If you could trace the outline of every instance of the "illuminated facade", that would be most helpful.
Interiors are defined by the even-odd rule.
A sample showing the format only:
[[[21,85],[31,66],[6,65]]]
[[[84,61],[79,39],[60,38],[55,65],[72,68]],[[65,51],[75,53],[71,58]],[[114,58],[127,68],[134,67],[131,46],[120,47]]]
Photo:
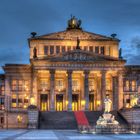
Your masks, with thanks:
[[[119,52],[119,40],[115,38],[115,36],[108,37],[101,35],[84,31],[81,29],[81,21],[79,21],[73,16],[68,22],[68,28],[64,31],[40,36],[36,36],[33,32],[32,37],[28,39],[30,52],[30,64],[26,65],[12,64],[7,64],[3,67],[5,74],[0,76],[0,93],[1,125],[10,127],[17,123],[22,122],[25,127],[28,121],[27,112],[27,107],[31,104],[36,105],[40,111],[75,111],[79,110],[100,111],[104,109],[104,105],[103,103],[105,96],[109,96],[113,103],[112,110],[118,110],[122,108],[130,108],[134,105],[133,98],[139,97],[140,91],[140,66],[125,66],[126,61],[121,56],[121,49]]]

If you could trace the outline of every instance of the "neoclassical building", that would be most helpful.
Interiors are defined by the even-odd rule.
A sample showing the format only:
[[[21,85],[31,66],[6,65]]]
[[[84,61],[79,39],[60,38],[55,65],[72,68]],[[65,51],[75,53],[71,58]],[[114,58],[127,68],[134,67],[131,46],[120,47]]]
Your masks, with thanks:
[[[139,99],[140,89],[140,66],[131,66],[126,65],[126,60],[123,59],[121,55],[121,49],[119,49],[119,44],[120,40],[116,38],[115,34],[113,34],[109,37],[85,31],[81,28],[81,21],[76,19],[74,16],[68,22],[68,27],[64,31],[38,36],[33,32],[28,40],[30,52],[30,64],[6,64],[2,67],[5,73],[0,75],[0,125],[3,127],[12,127],[22,120],[23,126],[26,127],[28,122],[27,107],[31,104],[36,105],[40,112],[47,111],[77,111],[81,110],[86,111],[102,111],[104,108],[104,100],[107,95],[112,100],[112,110],[117,110],[131,108],[135,105],[134,100]],[[137,100],[138,105],[139,100]]]

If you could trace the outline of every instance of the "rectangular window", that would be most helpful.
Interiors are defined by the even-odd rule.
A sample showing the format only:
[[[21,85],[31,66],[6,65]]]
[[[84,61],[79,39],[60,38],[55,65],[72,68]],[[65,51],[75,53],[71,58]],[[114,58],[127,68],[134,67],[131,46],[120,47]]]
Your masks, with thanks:
[[[5,88],[4,83],[4,81],[0,81],[0,95],[4,95]]]
[[[56,46],[56,54],[60,53],[60,46]]]
[[[0,110],[3,110],[4,108],[4,98],[0,98]]]
[[[71,50],[71,46],[67,46],[67,51],[70,51]]]
[[[54,54],[54,46],[50,46],[50,54]]]
[[[58,91],[62,91],[64,88],[64,82],[61,78],[60,80],[56,80],[56,88]]]
[[[100,49],[100,53],[104,55],[104,47],[103,45]]]
[[[21,91],[23,90],[23,80],[18,80],[18,90]]]
[[[62,53],[66,52],[65,51],[65,46],[62,46]]]
[[[48,80],[43,79],[45,80],[41,79],[40,84],[40,89],[41,91],[45,91],[49,88],[48,81]]]
[[[132,80],[131,83],[131,89],[132,91],[136,91],[136,80]]]
[[[89,51],[92,52],[93,52],[93,46],[89,46]]]
[[[17,98],[16,94],[13,94],[12,97],[12,106],[13,108],[17,107]]]
[[[99,47],[97,46],[95,46],[95,53],[99,54]]]
[[[48,46],[44,46],[44,54],[47,55],[48,54],[48,50],[49,50]]]
[[[96,90],[95,84],[95,80],[94,79],[90,79],[89,82],[89,91],[93,91]]]
[[[72,83],[72,90],[75,91],[79,91],[80,89],[80,82],[77,80],[73,80]]]
[[[129,86],[130,88],[130,84],[129,80],[125,80],[124,83],[124,91],[129,91],[130,90]]]
[[[87,46],[84,46],[84,51],[87,51]]]

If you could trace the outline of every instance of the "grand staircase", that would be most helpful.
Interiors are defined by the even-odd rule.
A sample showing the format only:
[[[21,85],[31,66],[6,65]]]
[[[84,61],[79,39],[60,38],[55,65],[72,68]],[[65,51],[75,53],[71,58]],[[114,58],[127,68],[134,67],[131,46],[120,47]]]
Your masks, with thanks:
[[[42,129],[77,129],[79,125],[82,126],[95,126],[98,119],[103,113],[102,111],[79,111],[73,112],[64,111],[60,112],[40,112],[39,119],[39,128]],[[123,115],[116,111],[114,111],[110,112],[114,115],[116,120],[122,125],[128,125],[127,121],[126,120],[123,116]]]
[[[40,112],[39,119],[39,128],[42,129],[77,129],[77,125],[76,120],[74,114],[74,112],[68,112],[64,111],[62,112]]]

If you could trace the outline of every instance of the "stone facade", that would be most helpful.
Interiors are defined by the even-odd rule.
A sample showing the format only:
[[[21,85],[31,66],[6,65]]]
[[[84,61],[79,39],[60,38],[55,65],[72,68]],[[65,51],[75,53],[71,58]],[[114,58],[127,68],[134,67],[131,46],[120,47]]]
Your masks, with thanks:
[[[5,74],[0,76],[0,91],[1,107],[2,105],[0,117],[5,119],[1,119],[1,126],[10,128],[17,126],[21,128],[26,128],[28,123],[27,108],[30,104],[36,105],[39,111],[75,111],[79,110],[102,111],[104,108],[104,99],[107,95],[112,100],[113,104],[112,110],[118,110],[124,108],[132,108],[134,97],[139,98],[140,90],[140,66],[127,66],[125,61],[119,54],[119,41],[118,39],[84,31],[75,25],[70,28],[68,28],[64,31],[40,36],[34,36],[28,39],[30,52],[30,64],[26,65],[20,64],[7,64],[3,67]],[[77,49],[77,45],[79,45],[79,49]]]

